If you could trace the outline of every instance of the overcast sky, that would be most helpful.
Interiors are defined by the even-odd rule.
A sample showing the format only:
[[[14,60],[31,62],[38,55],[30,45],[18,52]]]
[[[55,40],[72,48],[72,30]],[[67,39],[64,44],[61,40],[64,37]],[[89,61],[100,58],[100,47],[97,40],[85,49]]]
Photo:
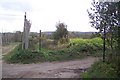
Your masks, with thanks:
[[[96,31],[95,29],[90,26],[89,22],[89,18],[87,13],[87,9],[89,9],[91,5],[92,0],[0,0],[0,32],[8,32],[23,31],[24,19],[24,15],[26,11],[27,13],[27,19],[29,19],[32,23],[32,25],[30,31],[33,32],[39,32],[40,28],[43,31],[55,31],[56,29],[55,25],[60,21],[60,22],[64,22],[68,27],[68,30],[71,31],[80,31],[84,32],[89,31]]]

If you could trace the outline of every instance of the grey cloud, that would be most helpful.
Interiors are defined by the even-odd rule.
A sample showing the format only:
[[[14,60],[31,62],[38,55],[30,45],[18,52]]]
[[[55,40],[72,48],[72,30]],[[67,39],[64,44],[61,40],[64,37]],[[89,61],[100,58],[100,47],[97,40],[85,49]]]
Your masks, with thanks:
[[[14,16],[10,15],[0,15],[0,21],[11,21],[19,19],[23,19],[22,18],[21,16],[16,16],[12,15]]]
[[[26,2],[22,1],[21,3],[19,0],[12,1],[12,0],[7,1],[5,0],[6,1],[2,0],[4,1],[0,2],[0,6],[4,9],[7,10],[12,10],[24,12],[27,11],[31,11],[32,9],[30,5]]]

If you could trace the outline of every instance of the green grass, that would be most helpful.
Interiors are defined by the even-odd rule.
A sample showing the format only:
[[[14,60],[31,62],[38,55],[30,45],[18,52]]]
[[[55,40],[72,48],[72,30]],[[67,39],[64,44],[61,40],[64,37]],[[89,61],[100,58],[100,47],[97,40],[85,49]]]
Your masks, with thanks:
[[[95,63],[94,63],[91,68],[88,72],[84,72],[81,76],[83,77],[81,78],[119,78],[117,76],[117,72],[112,64],[100,61]]]

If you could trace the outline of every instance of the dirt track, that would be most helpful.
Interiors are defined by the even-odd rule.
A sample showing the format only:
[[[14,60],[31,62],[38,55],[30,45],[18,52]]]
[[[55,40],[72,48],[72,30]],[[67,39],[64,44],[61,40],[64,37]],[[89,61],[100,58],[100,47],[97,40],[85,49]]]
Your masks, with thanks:
[[[87,57],[89,58],[85,58],[80,60],[67,61],[63,62],[47,62],[43,63],[31,64],[9,64],[3,63],[2,71],[3,73],[2,77],[5,78],[71,78],[78,77],[76,78],[80,77],[80,73],[81,73],[90,67],[92,63],[93,64],[97,59],[98,61],[98,58],[92,57]]]
[[[17,45],[19,45],[14,43],[6,46],[2,46],[0,49],[2,49],[1,52],[2,50],[2,55],[5,55],[17,46]]]

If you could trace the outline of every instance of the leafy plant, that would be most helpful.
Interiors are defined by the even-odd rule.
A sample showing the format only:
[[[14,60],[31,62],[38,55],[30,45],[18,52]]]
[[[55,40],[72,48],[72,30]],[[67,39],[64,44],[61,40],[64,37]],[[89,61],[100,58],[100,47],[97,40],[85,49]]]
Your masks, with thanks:
[[[85,39],[75,38],[77,39],[72,39],[70,40],[71,48],[72,51],[82,52],[86,52],[92,54],[96,53],[97,52],[102,51],[103,44],[102,46],[102,44],[103,42],[101,38]]]

